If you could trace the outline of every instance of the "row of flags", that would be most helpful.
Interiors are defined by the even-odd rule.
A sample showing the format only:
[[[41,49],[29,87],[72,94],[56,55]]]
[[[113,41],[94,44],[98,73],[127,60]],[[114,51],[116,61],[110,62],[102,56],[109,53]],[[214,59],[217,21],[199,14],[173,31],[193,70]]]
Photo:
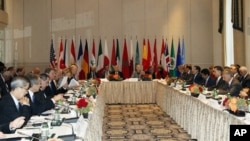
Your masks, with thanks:
[[[157,47],[157,42],[154,38],[153,51],[151,51],[150,40],[143,39],[142,53],[140,54],[139,42],[136,39],[136,47],[134,48],[132,38],[129,45],[130,49],[130,54],[129,56],[127,41],[128,40],[124,39],[123,52],[121,61],[120,53],[119,40],[117,39],[113,39],[112,46],[111,55],[109,55],[108,47],[106,39],[104,42],[104,48],[102,45],[102,41],[100,38],[97,55],[96,57],[96,50],[95,41],[93,38],[92,45],[92,49],[89,53],[89,45],[87,39],[85,39],[84,47],[81,38],[80,40],[77,57],[75,50],[75,44],[72,38],[71,43],[70,49],[67,45],[67,39],[60,39],[59,49],[58,62],[54,48],[53,41],[51,39],[50,54],[50,63],[51,67],[55,68],[64,69],[68,67],[72,64],[77,64],[79,71],[79,79],[86,79],[87,75],[90,70],[90,66],[96,66],[97,73],[101,74],[106,66],[112,66],[116,65],[121,66],[121,70],[124,74],[124,78],[129,78],[132,74],[134,70],[136,64],[141,64],[144,71],[148,70],[150,66],[153,66],[155,73],[160,64],[170,77],[175,77],[179,76],[177,69],[179,65],[185,64],[185,50],[184,37],[181,44],[180,38],[178,41],[178,45],[176,57],[175,58],[174,41],[172,38],[170,53],[169,55],[168,43],[167,40],[162,39],[162,42],[160,55],[160,59],[158,62]]]

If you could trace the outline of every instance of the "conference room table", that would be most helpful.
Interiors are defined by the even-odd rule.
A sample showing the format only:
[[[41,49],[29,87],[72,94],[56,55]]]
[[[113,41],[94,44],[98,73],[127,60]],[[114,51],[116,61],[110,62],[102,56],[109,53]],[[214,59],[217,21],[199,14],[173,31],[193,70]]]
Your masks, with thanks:
[[[197,98],[193,97],[189,95],[185,92],[173,87],[168,86],[164,80],[155,80],[153,81],[141,81],[133,82],[127,81],[115,82],[102,82],[99,87],[99,91],[98,95],[96,99],[96,103],[95,107],[92,112],[91,116],[87,120],[87,124],[84,124],[82,128],[85,128],[84,133],[80,133],[80,138],[84,139],[84,141],[102,141],[102,132],[103,120],[105,104],[140,104],[155,103],[157,104],[184,129],[190,134],[192,138],[196,139],[199,141],[229,141],[229,135],[230,125],[237,124],[250,124],[245,118],[239,118],[224,111],[223,112],[223,108],[214,107],[203,101]],[[65,131],[65,134],[72,134],[72,129],[69,125],[65,125],[60,129]]]

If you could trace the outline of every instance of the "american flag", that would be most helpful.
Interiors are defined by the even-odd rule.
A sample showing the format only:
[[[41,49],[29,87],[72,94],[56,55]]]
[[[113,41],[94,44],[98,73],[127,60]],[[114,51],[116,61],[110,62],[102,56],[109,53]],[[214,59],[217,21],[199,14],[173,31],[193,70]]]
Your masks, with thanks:
[[[55,52],[53,45],[53,39],[51,39],[50,53],[50,63],[51,67],[55,68],[57,66],[57,62]]]

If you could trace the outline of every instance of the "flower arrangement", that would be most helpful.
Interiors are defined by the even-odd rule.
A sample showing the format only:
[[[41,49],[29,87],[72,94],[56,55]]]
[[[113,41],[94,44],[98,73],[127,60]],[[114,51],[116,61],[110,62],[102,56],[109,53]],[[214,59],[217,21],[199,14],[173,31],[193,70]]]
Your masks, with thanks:
[[[98,89],[94,86],[91,86],[87,88],[87,92],[86,93],[88,96],[95,95],[98,93],[97,90]]]
[[[246,111],[248,108],[248,101],[246,99],[237,97],[232,97],[228,96],[230,97],[225,98],[223,101],[222,105],[228,109],[235,113],[238,111]]]
[[[188,87],[191,93],[196,93],[197,94],[202,93],[203,89],[203,87],[199,85],[195,84],[193,84]]]
[[[86,98],[82,98],[78,100],[76,104],[79,110],[80,114],[87,113],[90,111],[91,111],[92,107],[93,107],[91,102]]]

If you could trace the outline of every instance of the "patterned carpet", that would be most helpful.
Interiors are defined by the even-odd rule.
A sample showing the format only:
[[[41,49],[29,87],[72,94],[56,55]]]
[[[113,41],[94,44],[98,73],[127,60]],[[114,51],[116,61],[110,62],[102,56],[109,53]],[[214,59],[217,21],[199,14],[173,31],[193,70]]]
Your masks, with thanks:
[[[160,107],[155,104],[145,104],[143,105],[106,105],[105,110],[104,120],[103,127],[103,135],[102,140],[105,141],[191,141],[191,136],[184,130],[172,119],[163,111],[162,111]]]

